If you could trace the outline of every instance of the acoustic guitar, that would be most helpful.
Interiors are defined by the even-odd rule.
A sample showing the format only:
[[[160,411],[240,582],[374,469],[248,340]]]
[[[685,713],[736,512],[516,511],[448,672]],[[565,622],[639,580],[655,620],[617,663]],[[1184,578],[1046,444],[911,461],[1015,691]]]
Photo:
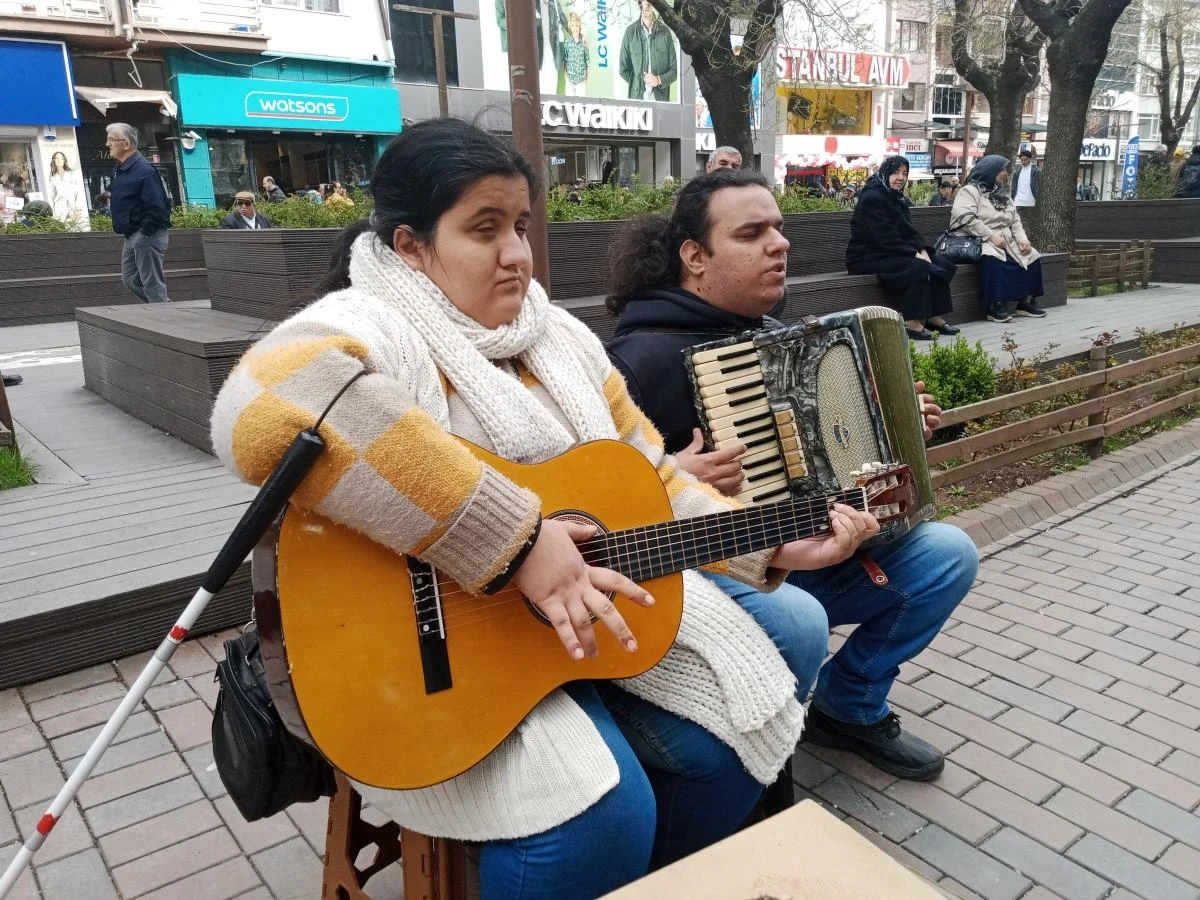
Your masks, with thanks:
[[[830,531],[828,504],[836,500],[886,519],[904,515],[917,498],[908,466],[880,467],[862,474],[854,487],[834,496],[788,500],[674,521],[669,498],[655,467],[636,449],[619,441],[594,441],[538,465],[518,465],[468,443],[469,450],[505,476],[540,495],[544,516],[594,523],[600,532],[578,546],[587,562],[620,571],[650,591],[657,601],[650,609],[618,600],[621,612],[637,639],[638,650],[630,654],[600,623],[595,626],[599,655],[576,662],[538,610],[512,586],[492,596],[472,596],[420,560],[399,555],[359,533],[308,511],[292,508],[282,517],[273,548],[261,544],[255,555],[255,599],[260,641],[275,703],[290,730],[316,747],[334,767],[356,781],[391,789],[419,788],[449,779],[484,759],[552,690],[574,680],[628,678],[650,669],[665,655],[675,638],[683,607],[683,570]]]

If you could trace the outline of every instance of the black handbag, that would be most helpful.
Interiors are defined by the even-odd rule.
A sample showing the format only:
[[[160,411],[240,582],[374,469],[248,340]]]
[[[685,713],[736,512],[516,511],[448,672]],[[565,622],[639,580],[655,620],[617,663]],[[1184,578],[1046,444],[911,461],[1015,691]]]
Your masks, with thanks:
[[[978,262],[982,254],[982,239],[978,236],[947,231],[941,234],[934,243],[935,254],[944,257],[954,264],[968,264]]]
[[[294,803],[312,802],[322,796],[332,796],[335,790],[334,770],[315,750],[292,735],[281,720],[270,696],[256,632],[252,630],[224,643],[225,659],[218,663],[215,679],[220,683],[212,727],[213,757],[221,780],[239,811],[248,822],[274,815]]]

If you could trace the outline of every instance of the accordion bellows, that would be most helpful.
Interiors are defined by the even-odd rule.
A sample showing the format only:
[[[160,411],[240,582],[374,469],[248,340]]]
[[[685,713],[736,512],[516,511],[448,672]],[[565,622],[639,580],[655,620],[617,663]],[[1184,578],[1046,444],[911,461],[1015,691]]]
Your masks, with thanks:
[[[805,320],[802,324],[750,333],[689,348],[683,352],[706,442],[715,449],[742,442],[748,448],[742,460],[746,477],[738,499],[745,503],[773,502],[790,497],[834,494],[852,485],[858,474],[876,464],[902,463],[911,466],[919,500],[907,516],[888,522],[869,545],[894,539],[934,514],[933,491],[925,452],[922,413],[915,393],[909,348],[901,316],[889,308],[872,306]]]

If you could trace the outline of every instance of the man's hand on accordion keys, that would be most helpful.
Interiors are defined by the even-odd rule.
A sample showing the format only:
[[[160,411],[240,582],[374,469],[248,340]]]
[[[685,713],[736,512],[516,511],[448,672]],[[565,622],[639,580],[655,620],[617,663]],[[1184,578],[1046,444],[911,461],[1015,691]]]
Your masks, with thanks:
[[[796,571],[808,571],[820,569],[843,562],[855,553],[861,543],[879,533],[880,529],[879,523],[873,515],[839,503],[830,505],[830,532],[822,536],[789,542],[780,546],[771,559],[771,566]]]
[[[700,428],[693,428],[693,441],[685,448],[674,455],[679,467],[701,481],[714,487],[726,496],[735,496],[740,492],[744,477],[741,460],[747,449],[744,444],[739,443],[708,452],[704,452],[704,438]]]
[[[923,422],[924,438],[928,441],[932,436],[934,431],[940,426],[942,409],[937,405],[933,396],[925,392],[924,382],[916,381],[914,385],[918,398]]]

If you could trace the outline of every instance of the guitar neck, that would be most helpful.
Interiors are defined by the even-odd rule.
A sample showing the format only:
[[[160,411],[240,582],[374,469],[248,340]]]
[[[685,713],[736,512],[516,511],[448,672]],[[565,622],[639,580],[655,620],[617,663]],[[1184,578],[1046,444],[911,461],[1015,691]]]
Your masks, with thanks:
[[[580,543],[579,548],[588,564],[612,569],[640,582],[827,532],[829,528],[828,502],[839,502],[863,511],[867,509],[866,491],[861,488],[854,488],[831,496],[793,499],[607,533]]]

